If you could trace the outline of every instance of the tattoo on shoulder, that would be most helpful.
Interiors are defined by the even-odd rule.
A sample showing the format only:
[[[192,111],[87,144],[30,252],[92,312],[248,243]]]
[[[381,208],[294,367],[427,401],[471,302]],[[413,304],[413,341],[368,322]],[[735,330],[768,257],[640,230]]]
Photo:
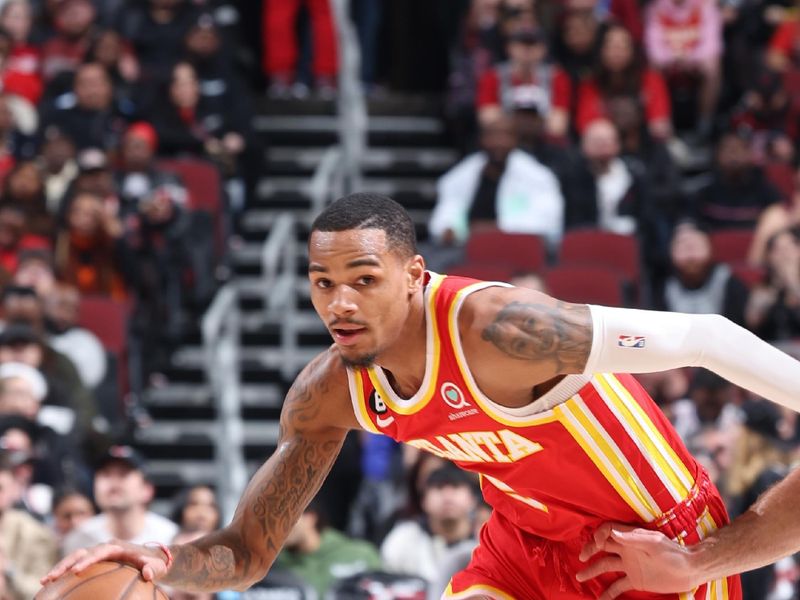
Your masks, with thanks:
[[[508,304],[498,312],[493,322],[482,331],[482,339],[493,344],[504,353],[514,358],[525,360],[539,360],[554,361],[559,372],[564,373],[581,371],[585,365],[590,353],[592,338],[591,322],[588,306],[559,302],[554,306],[514,301]]]

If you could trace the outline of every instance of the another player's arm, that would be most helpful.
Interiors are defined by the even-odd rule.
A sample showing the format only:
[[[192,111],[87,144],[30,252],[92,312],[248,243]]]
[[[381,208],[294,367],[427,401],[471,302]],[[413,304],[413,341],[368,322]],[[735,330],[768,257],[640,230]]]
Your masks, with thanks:
[[[660,371],[689,366],[703,367],[758,395],[800,412],[800,363],[721,315],[699,315],[572,304],[559,301],[537,292],[514,288],[487,288],[468,297],[461,325],[462,333],[472,338],[471,348],[480,347],[483,369],[501,370],[519,381],[538,384],[558,375],[574,373],[612,372],[639,373]],[[639,337],[639,344],[624,342]]]
[[[231,523],[226,527],[189,543],[169,547],[174,559],[171,569],[165,570],[160,550],[118,543],[107,544],[67,557],[46,578],[53,579],[68,569],[79,571],[95,561],[106,559],[123,560],[141,568],[146,579],[154,579],[179,589],[196,592],[248,588],[264,576],[275,559],[292,527],[321,486],[340,450],[348,430],[357,427],[350,405],[344,369],[336,353],[326,352],[303,370],[289,391],[281,413],[279,442],[275,452],[254,475],[243,494]]]
[[[604,525],[595,533],[594,538],[582,551],[581,560],[588,561],[598,552],[606,553],[577,575],[581,582],[606,573],[623,573],[605,592],[599,600],[610,600],[632,589],[660,593],[676,593],[695,588],[705,582],[719,579],[761,567],[800,550],[800,521],[796,514],[796,500],[800,492],[800,469],[797,469],[762,495],[744,514],[693,546],[682,546],[658,532],[632,528],[624,525]]]

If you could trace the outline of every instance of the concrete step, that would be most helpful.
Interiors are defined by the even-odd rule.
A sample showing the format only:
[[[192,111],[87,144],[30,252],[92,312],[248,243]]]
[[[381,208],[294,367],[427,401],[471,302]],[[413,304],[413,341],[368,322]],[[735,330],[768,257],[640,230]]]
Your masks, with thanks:
[[[173,420],[161,419],[151,425],[137,430],[134,435],[136,444],[140,446],[152,445],[161,447],[169,445],[178,445],[188,443],[196,444],[201,443],[213,446],[219,434],[219,427],[215,421],[205,420]],[[276,445],[279,434],[279,423],[275,420],[247,420],[242,423],[243,431],[243,441],[244,445],[261,446]]]
[[[388,175],[415,175],[429,174],[437,177],[455,163],[458,157],[457,153],[449,148],[409,147],[369,147],[365,154],[362,167],[367,175],[383,174]],[[318,165],[327,148],[321,147],[305,147],[278,146],[267,149],[266,156],[271,173],[287,173],[294,172],[310,176]]]
[[[144,401],[147,406],[160,407],[174,407],[185,408],[206,407],[212,405],[211,389],[208,384],[175,383],[160,389],[150,389],[145,396]],[[256,408],[279,408],[282,404],[284,396],[284,391],[282,386],[275,384],[243,384],[240,388],[243,407]]]

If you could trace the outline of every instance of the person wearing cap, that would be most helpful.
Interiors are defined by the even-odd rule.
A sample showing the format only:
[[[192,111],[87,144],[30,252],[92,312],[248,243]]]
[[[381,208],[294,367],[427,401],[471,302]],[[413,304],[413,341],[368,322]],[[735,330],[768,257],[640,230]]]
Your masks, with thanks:
[[[124,215],[138,212],[140,203],[150,199],[154,194],[167,195],[174,205],[185,208],[188,198],[187,190],[179,177],[173,173],[159,168],[155,159],[159,144],[158,134],[152,125],[145,121],[131,123],[123,136],[121,150],[121,160],[118,168],[113,172],[122,205],[121,210]]]
[[[477,106],[479,121],[484,123],[500,112],[510,112],[516,108],[523,107],[537,110],[545,120],[547,133],[557,139],[566,134],[568,126],[571,83],[567,74],[563,70],[546,62],[548,49],[546,36],[543,30],[538,28],[524,28],[513,32],[507,40],[506,49],[509,60],[484,73],[478,81]]]
[[[67,535],[63,544],[65,553],[115,539],[136,543],[155,542],[169,544],[178,532],[178,526],[171,521],[149,510],[148,506],[154,495],[154,486],[147,473],[146,460],[138,451],[129,446],[111,446],[97,462],[94,481],[94,497],[100,513],[83,523]]]
[[[0,365],[11,362],[20,362],[40,370],[48,381],[48,392],[44,404],[65,408],[73,414],[72,420],[75,424],[75,430],[81,437],[94,430],[93,421],[97,414],[97,409],[92,395],[83,384],[73,363],[65,356],[52,348],[44,341],[41,323],[37,325],[22,320],[9,320],[0,334]],[[32,311],[41,311],[41,304],[35,296],[25,296],[16,288],[5,288],[2,305],[17,310],[13,302],[29,307]],[[26,298],[21,301],[17,300],[10,302],[11,297]]]
[[[423,514],[420,520],[400,522],[391,530],[381,545],[381,556],[386,570],[390,572],[417,575],[433,583],[439,579],[439,566],[443,557],[455,546],[462,543],[474,546],[473,529],[474,514],[478,502],[476,480],[474,476],[447,463],[429,474],[423,485],[421,503]]]

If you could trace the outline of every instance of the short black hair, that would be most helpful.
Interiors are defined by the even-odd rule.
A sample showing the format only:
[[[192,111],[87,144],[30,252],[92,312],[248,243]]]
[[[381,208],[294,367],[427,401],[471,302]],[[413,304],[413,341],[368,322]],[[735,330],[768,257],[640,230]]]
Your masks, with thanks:
[[[335,232],[359,229],[379,229],[385,232],[390,249],[398,252],[405,258],[410,257],[417,253],[416,234],[414,224],[405,208],[397,202],[387,196],[371,193],[355,193],[335,200],[315,219],[310,231]]]

